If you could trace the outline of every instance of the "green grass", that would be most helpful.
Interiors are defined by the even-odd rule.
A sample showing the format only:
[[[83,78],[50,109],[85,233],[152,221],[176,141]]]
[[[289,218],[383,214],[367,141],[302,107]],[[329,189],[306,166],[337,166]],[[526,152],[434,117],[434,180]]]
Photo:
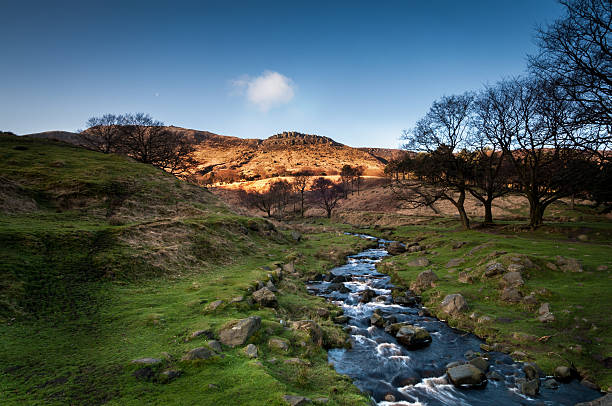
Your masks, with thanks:
[[[372,233],[408,243],[421,239],[420,244],[429,247],[426,253],[407,253],[386,259],[380,269],[392,275],[395,282],[406,287],[425,269],[432,269],[440,279],[433,288],[422,293],[424,303],[440,316],[448,319],[450,324],[475,333],[492,343],[507,343],[511,350],[523,350],[549,374],[558,365],[573,363],[582,374],[605,389],[612,387],[612,372],[604,367],[601,360],[612,355],[612,302],[610,294],[612,290],[612,224],[601,217],[597,223],[577,222],[549,224],[534,232],[525,230],[509,222],[498,228],[461,231],[455,219],[433,219],[425,225],[398,227],[384,230],[372,229]],[[536,320],[539,305],[511,304],[500,300],[499,277],[487,278],[482,275],[488,262],[497,261],[507,265],[512,254],[524,254],[537,265],[522,274],[526,284],[520,289],[525,296],[533,292],[540,303],[548,302],[556,318],[553,323],[544,324]],[[471,308],[465,315],[457,317],[440,314],[438,307],[444,296],[453,293],[462,293]],[[576,273],[550,270],[545,265],[557,256],[576,258],[583,264],[584,272]],[[432,263],[426,267],[410,267],[405,264],[419,255],[425,255]],[[465,269],[475,278],[472,284],[458,283],[457,274]],[[533,341],[513,334],[524,333],[538,337],[553,335],[547,342]],[[452,258],[462,258],[466,261],[453,269],[445,266]],[[487,315],[495,320],[491,323],[478,323],[477,316]],[[580,242],[574,238],[579,234],[587,234],[589,242]],[[459,249],[453,249],[453,244],[460,241],[467,243]],[[474,247],[483,245],[482,249],[469,254]],[[601,265],[608,266],[607,270],[596,270]],[[469,317],[474,312],[476,318]]]
[[[284,328],[280,320],[314,319],[322,326],[325,346],[345,346],[346,334],[330,320],[317,315],[317,308],[327,308],[333,317],[339,311],[334,306],[307,293],[301,278],[288,277],[278,284],[279,309],[262,309],[247,302],[229,303],[234,296],[245,296],[257,280],[264,280],[276,264],[294,260],[297,270],[304,274],[326,271],[349,254],[365,247],[369,242],[335,232],[324,232],[314,227],[299,244],[292,241],[288,234],[262,219],[237,216],[208,192],[155,169],[118,156],[98,154],[59,143],[13,137],[0,137],[0,174],[9,186],[0,189],[3,208],[13,208],[0,214],[0,399],[1,405],[127,404],[280,405],[284,394],[299,394],[312,398],[327,397],[332,405],[367,404],[367,398],[328,365],[325,350],[311,343],[303,333]],[[187,350],[206,344],[206,338],[188,339],[194,330],[209,329],[216,333],[226,322],[254,315],[262,316],[263,328],[249,340],[260,348],[259,360],[249,360],[240,348],[224,348],[225,356],[191,364],[179,361]],[[179,368],[184,375],[167,384],[135,378],[130,360],[143,357],[166,357],[163,368]],[[284,337],[292,343],[288,353],[280,353],[267,347],[269,337]],[[281,361],[294,356],[310,361],[311,367],[288,365]],[[225,302],[213,312],[206,308],[215,299]]]

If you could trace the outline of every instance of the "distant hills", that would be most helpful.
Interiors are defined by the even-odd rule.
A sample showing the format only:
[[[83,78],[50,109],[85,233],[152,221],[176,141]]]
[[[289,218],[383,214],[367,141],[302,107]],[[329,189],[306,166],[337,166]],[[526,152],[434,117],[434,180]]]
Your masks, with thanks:
[[[196,146],[194,156],[198,167],[193,169],[195,175],[203,178],[213,176],[216,181],[229,182],[240,180],[251,180],[290,175],[306,169],[318,175],[337,175],[344,165],[361,166],[365,175],[376,176],[381,175],[387,162],[391,159],[402,155],[402,151],[398,149],[368,148],[355,148],[339,143],[328,137],[297,132],[284,132],[265,139],[249,139],[220,135],[205,131],[169,126],[168,130],[179,134],[192,140]],[[64,131],[49,131],[25,135],[29,137],[54,139],[73,144],[82,145],[78,134]]]

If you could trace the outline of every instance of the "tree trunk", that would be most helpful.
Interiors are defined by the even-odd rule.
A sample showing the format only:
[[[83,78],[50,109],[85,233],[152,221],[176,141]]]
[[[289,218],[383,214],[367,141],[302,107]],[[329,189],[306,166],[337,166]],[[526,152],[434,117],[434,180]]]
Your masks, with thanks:
[[[303,219],[304,215],[304,194],[302,191],[301,196],[301,216]]]
[[[492,207],[492,200],[487,199],[483,202],[485,211],[484,222],[484,224],[493,224]]]
[[[333,209],[326,209],[327,211],[327,217],[328,219],[331,218],[332,210]]]
[[[459,199],[455,202],[451,200],[452,204],[453,203],[457,209],[459,213],[463,228],[467,231],[470,227],[470,222],[464,207],[465,197],[465,190],[461,190],[460,193]]]
[[[575,196],[573,193],[571,196],[570,207],[570,209],[573,210],[575,209]]]
[[[534,199],[530,199],[530,228],[535,229],[543,224],[543,216],[545,207],[544,207],[539,200]]]

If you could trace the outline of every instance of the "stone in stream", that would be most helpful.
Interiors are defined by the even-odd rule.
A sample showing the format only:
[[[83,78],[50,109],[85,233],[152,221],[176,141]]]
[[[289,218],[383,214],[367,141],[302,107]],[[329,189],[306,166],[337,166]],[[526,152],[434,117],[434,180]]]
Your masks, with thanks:
[[[526,380],[521,378],[516,381],[518,385],[520,392],[525,395],[533,397],[537,395],[539,392],[540,383],[539,379],[535,378],[536,379]]]
[[[441,310],[448,314],[456,314],[464,312],[468,309],[468,304],[464,297],[460,294],[450,294],[445,297],[441,304]]]
[[[233,347],[243,345],[253,333],[259,329],[261,325],[261,318],[258,316],[253,316],[239,320],[235,320],[227,325],[219,331],[219,335],[221,343]]]
[[[447,373],[450,380],[455,386],[464,386],[473,387],[482,386],[487,383],[487,379],[483,371],[473,365],[469,364],[463,364],[448,369]]]
[[[546,388],[547,389],[558,389],[559,387],[559,385],[556,380],[552,378],[548,378],[542,383],[542,387]]]
[[[186,361],[205,360],[215,356],[215,353],[207,347],[199,347],[189,351],[182,357],[182,361]]]
[[[487,360],[486,360],[482,357],[475,357],[469,361],[469,363],[475,366],[485,373],[487,372],[489,368],[489,364]]]
[[[553,373],[554,378],[558,381],[563,382],[567,382],[571,381],[573,376],[571,368],[570,368],[566,366],[560,366],[556,367]]]
[[[403,325],[398,331],[395,336],[398,342],[409,349],[415,349],[424,347],[429,345],[432,340],[431,336],[427,330],[423,328],[411,325]]]
[[[421,293],[421,292],[430,288],[434,286],[434,282],[438,280],[437,275],[431,270],[427,270],[420,273],[419,274],[414,282],[411,284],[410,289],[417,293]]]
[[[374,297],[376,294],[374,291],[368,288],[359,293],[361,303],[367,303],[371,301]]]
[[[268,288],[265,287],[254,292],[253,292],[252,296],[254,301],[262,306],[267,307],[272,307],[274,308],[278,306],[278,302],[276,297],[274,293]]]
[[[385,321],[383,318],[381,311],[378,309],[376,309],[370,318],[370,324],[377,327],[381,328],[384,327]]]

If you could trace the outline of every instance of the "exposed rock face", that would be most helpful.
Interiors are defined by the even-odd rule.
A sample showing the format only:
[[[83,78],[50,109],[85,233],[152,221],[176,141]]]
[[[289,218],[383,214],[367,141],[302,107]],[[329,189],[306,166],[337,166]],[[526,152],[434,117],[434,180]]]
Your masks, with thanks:
[[[296,330],[306,331],[310,337],[313,343],[319,346],[323,346],[323,332],[320,327],[315,321],[311,320],[302,320],[300,321],[293,322],[292,327],[295,331]]]
[[[441,310],[449,314],[456,314],[464,312],[468,309],[468,304],[464,297],[460,294],[450,294],[445,297],[441,304]]]
[[[261,318],[258,316],[252,316],[245,319],[235,320],[219,331],[220,341],[225,345],[234,347],[236,346],[243,345],[251,335],[259,329],[261,325]]]
[[[342,144],[336,142],[332,139],[327,137],[311,134],[306,134],[294,131],[288,131],[271,136],[261,143],[265,145],[278,145],[287,146],[312,144],[341,146]]]
[[[189,351],[184,355],[182,359],[183,361],[204,360],[212,357],[216,354],[207,347],[199,347]]]
[[[397,242],[392,242],[388,244],[387,249],[388,253],[391,255],[397,255],[402,253],[406,251],[406,249],[401,243]]]
[[[405,325],[400,328],[395,336],[398,342],[408,348],[411,349],[421,348],[430,344],[432,340],[431,336],[428,331],[423,328],[415,326],[409,325]]]
[[[276,296],[269,288],[265,287],[254,292],[253,293],[253,300],[262,306],[267,307],[273,307],[273,308],[278,306],[278,302]]]
[[[427,270],[420,273],[410,287],[415,292],[419,293],[430,288],[434,286],[434,282],[438,280],[437,275],[431,270]]]
[[[447,372],[450,381],[456,386],[480,386],[486,383],[486,377],[483,371],[471,364],[464,364],[462,365],[454,366],[448,369]]]

